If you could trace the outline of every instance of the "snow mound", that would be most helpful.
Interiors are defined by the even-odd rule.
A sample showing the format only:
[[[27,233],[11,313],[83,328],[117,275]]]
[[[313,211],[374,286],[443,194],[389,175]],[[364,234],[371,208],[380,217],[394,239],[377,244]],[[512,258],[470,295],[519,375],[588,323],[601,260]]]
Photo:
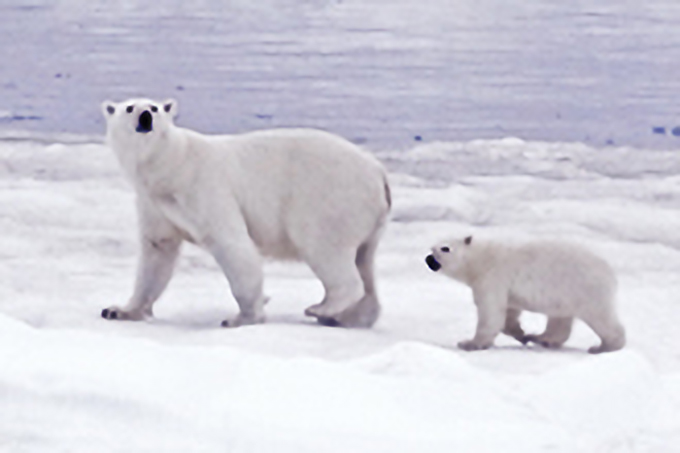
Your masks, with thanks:
[[[0,381],[0,451],[45,452],[191,451],[310,452],[382,451],[397,452],[528,452],[671,451],[680,441],[680,361],[678,354],[680,244],[677,240],[680,187],[674,153],[616,148],[594,149],[580,144],[527,142],[511,139],[424,145],[408,152],[378,155],[390,167],[395,214],[378,252],[377,273],[384,312],[375,329],[365,330],[319,328],[303,316],[303,309],[322,298],[322,289],[308,269],[288,262],[267,266],[268,324],[232,330],[219,329],[219,321],[237,310],[224,277],[206,252],[187,246],[171,285],[155,308],[156,319],[148,323],[106,322],[98,316],[103,307],[125,301],[133,281],[137,249],[133,193],[122,178],[112,154],[99,144],[75,143],[56,145],[22,141],[0,141]],[[495,238],[564,238],[583,243],[610,261],[620,276],[619,309],[630,340],[623,352],[594,357],[583,352],[597,340],[580,321],[562,352],[523,346],[501,335],[492,350],[468,354],[455,349],[455,341],[471,336],[477,318],[469,290],[428,270],[423,261],[431,244],[442,237],[469,233]],[[527,331],[540,331],[544,318],[528,314],[521,319]]]

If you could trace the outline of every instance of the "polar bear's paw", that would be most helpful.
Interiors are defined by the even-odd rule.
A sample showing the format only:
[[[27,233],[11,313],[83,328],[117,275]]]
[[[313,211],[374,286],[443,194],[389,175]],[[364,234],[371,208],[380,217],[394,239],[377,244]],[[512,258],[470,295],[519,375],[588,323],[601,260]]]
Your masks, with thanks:
[[[601,345],[592,347],[588,349],[588,353],[593,354],[597,354],[609,352],[613,352],[619,350],[623,348],[624,344],[620,343],[621,344],[607,344],[603,342]]]
[[[316,317],[319,324],[332,327],[363,328],[369,328],[373,326],[377,320],[380,314],[380,306],[376,298],[371,295],[365,295],[360,301],[346,308],[338,313],[327,313],[326,306],[322,303],[308,307],[305,311],[305,315]]]
[[[342,326],[354,328],[369,328],[373,326],[377,320],[380,314],[380,306],[378,302],[374,297],[369,295],[362,298],[359,302],[348,308],[333,318]]]
[[[473,340],[468,340],[466,341],[462,341],[457,344],[458,348],[459,348],[465,351],[471,351],[484,350],[490,348],[493,344],[482,344],[477,342]]]
[[[342,305],[338,303],[330,303],[325,301],[320,303],[313,305],[304,310],[304,315],[311,317],[315,317],[319,319],[335,318],[342,313],[353,306]]]
[[[315,304],[306,308],[304,312],[305,316],[314,317],[321,319],[329,318],[330,316],[324,313],[321,312],[323,312],[323,308],[324,302],[320,302],[322,303]]]
[[[336,319],[332,317],[317,317],[317,322],[322,325],[328,327],[342,327],[341,323]]]
[[[539,345],[545,348],[552,349],[557,349],[562,347],[566,340],[559,340],[553,339],[548,336],[542,335],[525,335],[520,341],[524,344],[530,343],[534,343]]]
[[[115,306],[113,306],[102,310],[101,314],[102,318],[110,320],[134,320],[132,321],[142,320],[151,315],[150,313],[148,314],[141,311],[127,311]]]
[[[221,324],[222,327],[229,328],[233,328],[248,325],[262,324],[265,322],[265,318],[264,314],[258,315],[245,315],[241,313],[234,318],[225,320]]]

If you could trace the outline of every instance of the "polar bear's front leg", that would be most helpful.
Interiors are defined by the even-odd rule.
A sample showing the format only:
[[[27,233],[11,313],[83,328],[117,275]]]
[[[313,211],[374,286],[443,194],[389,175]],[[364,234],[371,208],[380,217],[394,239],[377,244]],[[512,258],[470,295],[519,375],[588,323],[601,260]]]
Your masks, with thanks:
[[[458,343],[458,348],[468,351],[487,349],[492,346],[496,337],[502,330],[505,324],[506,318],[507,296],[500,291],[481,289],[479,290],[473,290],[475,304],[477,308],[478,319],[475,336],[471,340],[463,341]]]
[[[256,247],[248,236],[237,239],[233,237],[228,240],[210,240],[206,245],[220,266],[229,282],[232,293],[238,304],[240,312],[235,318],[223,321],[222,327],[236,327],[244,325],[256,324],[265,322],[264,308],[267,298],[263,293],[263,280],[262,259]]]
[[[101,314],[103,318],[114,320],[141,320],[152,316],[152,306],[165,289],[172,275],[182,241],[177,235],[163,238],[151,239],[147,237],[142,237],[142,249],[139,261],[134,293],[126,306],[122,308],[115,306],[104,309]]]

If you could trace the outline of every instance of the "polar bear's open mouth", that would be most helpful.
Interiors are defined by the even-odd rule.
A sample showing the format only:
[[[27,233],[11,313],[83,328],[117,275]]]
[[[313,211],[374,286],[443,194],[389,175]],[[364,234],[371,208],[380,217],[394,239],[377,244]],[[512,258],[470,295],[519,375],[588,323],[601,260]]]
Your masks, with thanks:
[[[437,271],[441,268],[441,264],[437,261],[433,255],[428,255],[426,258],[426,263],[431,270],[436,272]]]
[[[139,117],[138,123],[136,131],[140,133],[147,133],[153,130],[153,118],[150,112],[145,110]]]

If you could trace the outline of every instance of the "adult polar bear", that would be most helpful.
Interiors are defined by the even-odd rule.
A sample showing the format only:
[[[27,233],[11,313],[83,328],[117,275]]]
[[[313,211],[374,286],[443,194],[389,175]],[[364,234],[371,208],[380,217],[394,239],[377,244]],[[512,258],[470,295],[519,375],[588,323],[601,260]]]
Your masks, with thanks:
[[[205,135],[173,125],[178,103],[173,100],[159,103],[146,99],[132,99],[121,103],[105,102],[102,107],[107,123],[107,141],[136,190],[141,244],[141,251],[134,293],[125,308],[112,307],[102,310],[103,318],[139,320],[152,315],[152,307],[169,282],[183,239],[199,245],[211,253],[225,274],[239,307],[239,314],[222,326],[237,326],[264,322],[264,307],[262,256],[304,260],[324,285],[325,296],[321,303],[308,307],[304,313],[324,324],[351,327],[371,327],[378,318],[380,309],[374,282],[374,254],[388,218],[391,201],[385,170],[374,158],[346,140],[325,132],[307,129],[277,129],[237,135]]]

